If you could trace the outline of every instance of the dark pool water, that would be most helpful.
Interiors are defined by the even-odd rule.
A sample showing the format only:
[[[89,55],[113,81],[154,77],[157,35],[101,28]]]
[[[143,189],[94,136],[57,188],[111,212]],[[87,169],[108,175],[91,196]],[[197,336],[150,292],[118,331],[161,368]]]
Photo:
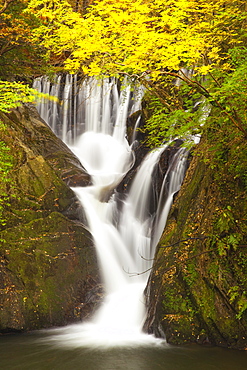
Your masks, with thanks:
[[[169,346],[165,344],[158,346],[153,345],[141,347],[128,348],[128,347],[108,349],[64,348],[56,348],[46,343],[45,334],[35,333],[20,335],[8,335],[0,336],[0,370],[12,370],[16,369],[27,370],[50,370],[54,369],[63,370],[155,370],[247,370],[247,351],[230,350],[213,347],[203,347],[195,345],[179,347],[175,346]],[[40,342],[41,338],[45,342]]]

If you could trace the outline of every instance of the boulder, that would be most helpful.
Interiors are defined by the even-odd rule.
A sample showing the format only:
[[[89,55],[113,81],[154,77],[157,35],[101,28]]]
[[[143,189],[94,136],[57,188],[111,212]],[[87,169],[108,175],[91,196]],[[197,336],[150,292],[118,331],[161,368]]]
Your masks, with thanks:
[[[90,177],[85,171],[78,160],[64,143],[54,135],[50,128],[40,118],[33,106],[25,105],[7,114],[0,114],[0,119],[6,126],[6,130],[1,130],[0,139],[10,148],[9,155],[13,157],[14,166],[10,174],[10,181],[1,185],[1,189],[5,188],[8,198],[2,213],[2,217],[5,221],[0,228],[0,265],[0,332],[29,330],[65,324],[88,317],[89,311],[87,303],[87,297],[93,295],[100,285],[98,273],[97,261],[92,239],[83,221],[83,211],[69,185],[78,186],[85,186],[90,184]],[[95,293],[95,302],[99,300],[98,294]],[[89,310],[93,310],[92,303]]]

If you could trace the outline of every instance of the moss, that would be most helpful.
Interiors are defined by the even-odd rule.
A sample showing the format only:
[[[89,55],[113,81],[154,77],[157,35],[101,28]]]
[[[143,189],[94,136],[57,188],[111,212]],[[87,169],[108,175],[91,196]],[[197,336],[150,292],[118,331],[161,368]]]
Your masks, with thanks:
[[[42,327],[52,325],[60,325],[73,317],[73,309],[78,303],[78,295],[82,282],[87,280],[94,270],[94,251],[88,242],[88,235],[83,232],[82,228],[72,223],[60,214],[54,212],[46,218],[42,220],[35,220],[26,225],[21,227],[16,227],[3,233],[6,242],[1,248],[0,252],[5,261],[5,267],[11,274],[11,276],[16,276],[18,280],[14,287],[15,292],[19,291],[19,298],[18,310],[22,312],[26,322],[21,327],[25,327],[25,329]],[[5,307],[4,311],[0,311],[0,320],[2,324],[6,322],[6,302],[2,305]],[[10,309],[7,312],[14,316]],[[80,247],[76,247],[80,242]]]
[[[73,209],[73,220],[76,219],[75,195],[62,179],[72,174],[78,177],[84,184],[88,183],[89,177],[83,170],[78,160],[69,150],[38,117],[35,112],[26,107],[22,107],[8,115],[0,114],[1,118],[6,124],[6,130],[2,134],[14,158],[14,166],[11,173],[12,184],[8,188],[9,204],[4,204],[4,216],[7,225],[1,225],[0,238],[1,242],[0,247],[0,331],[17,330],[27,330],[64,324],[79,318],[84,315],[84,311],[78,309],[83,303],[88,292],[98,284],[98,273],[96,257],[90,236],[81,223],[69,220],[64,214],[70,216],[69,209]],[[61,161],[56,155],[63,153]]]
[[[162,325],[166,333],[167,340],[171,343],[176,344],[183,344],[191,341],[195,341],[198,334],[200,330],[198,320],[196,314],[195,308],[192,304],[190,294],[190,292],[185,290],[182,282],[172,280],[166,287],[162,295],[162,306],[161,311],[163,312],[162,319]]]

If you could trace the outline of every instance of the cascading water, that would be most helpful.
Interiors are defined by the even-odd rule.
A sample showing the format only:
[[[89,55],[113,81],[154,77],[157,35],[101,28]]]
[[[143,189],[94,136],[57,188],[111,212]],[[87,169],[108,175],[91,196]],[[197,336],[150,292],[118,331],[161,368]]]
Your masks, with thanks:
[[[131,110],[140,108],[140,98],[136,101],[131,95],[130,87],[126,87],[120,94],[114,82],[105,81],[101,83],[91,79],[75,89],[72,84],[74,75],[66,78],[63,94],[59,93],[60,79],[56,82],[53,92],[67,99],[62,108],[62,119],[59,118],[59,108],[49,101],[45,110],[43,102],[38,105],[38,110],[57,134],[61,136],[79,158],[84,167],[92,177],[92,186],[73,189],[84,208],[89,228],[94,239],[106,295],[102,305],[91,322],[74,325],[64,328],[56,329],[50,339],[54,344],[70,346],[96,346],[137,345],[159,342],[154,337],[143,333],[142,328],[145,318],[145,306],[143,293],[148,279],[148,271],[151,267],[156,245],[164,227],[174,193],[178,191],[184,175],[186,158],[183,148],[178,151],[168,169],[165,179],[169,178],[169,189],[165,206],[161,200],[164,196],[162,190],[157,207],[157,213],[150,213],[150,195],[152,191],[152,173],[164,148],[150,152],[141,165],[132,183],[129,193],[122,202],[121,212],[118,207],[117,194],[113,191],[134,164],[134,154],[126,138],[126,122],[128,114]],[[35,82],[35,87],[46,92],[51,88],[47,79],[41,79]],[[72,92],[77,89],[76,100],[72,105]]]

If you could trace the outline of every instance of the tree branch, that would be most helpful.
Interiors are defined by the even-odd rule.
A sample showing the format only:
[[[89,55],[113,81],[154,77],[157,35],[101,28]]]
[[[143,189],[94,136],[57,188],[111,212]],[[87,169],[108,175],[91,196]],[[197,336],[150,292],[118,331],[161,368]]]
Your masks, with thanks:
[[[5,12],[8,7],[10,4],[11,3],[17,1],[15,0],[5,0],[3,5],[1,9],[0,7],[0,15]]]
[[[211,100],[212,104],[216,105],[217,107],[221,109],[222,113],[226,115],[234,125],[237,129],[243,133],[246,138],[247,136],[247,132],[240,123],[235,120],[224,108],[218,100],[214,98],[206,88],[197,81],[193,80],[188,77],[181,71],[180,71],[184,77],[183,77],[178,73],[171,72],[167,71],[164,71],[160,73],[178,78],[186,83],[190,86],[196,86],[197,89],[202,95]]]
[[[161,248],[169,248],[179,244],[183,242],[185,242],[189,240],[203,240],[209,238],[208,236],[203,236],[205,237],[197,237],[184,239],[169,245],[162,247],[158,247]],[[154,266],[151,267],[141,272],[131,272],[124,270],[124,271],[130,275],[130,277],[142,275],[152,270]],[[194,258],[202,254],[208,253],[209,252],[214,250],[213,249],[203,252],[200,253],[186,259],[184,260],[186,261],[190,259]],[[147,259],[140,255],[142,259],[143,259],[147,261],[156,260],[154,259]],[[172,266],[165,270],[164,272],[166,272],[175,267],[177,266]]]

